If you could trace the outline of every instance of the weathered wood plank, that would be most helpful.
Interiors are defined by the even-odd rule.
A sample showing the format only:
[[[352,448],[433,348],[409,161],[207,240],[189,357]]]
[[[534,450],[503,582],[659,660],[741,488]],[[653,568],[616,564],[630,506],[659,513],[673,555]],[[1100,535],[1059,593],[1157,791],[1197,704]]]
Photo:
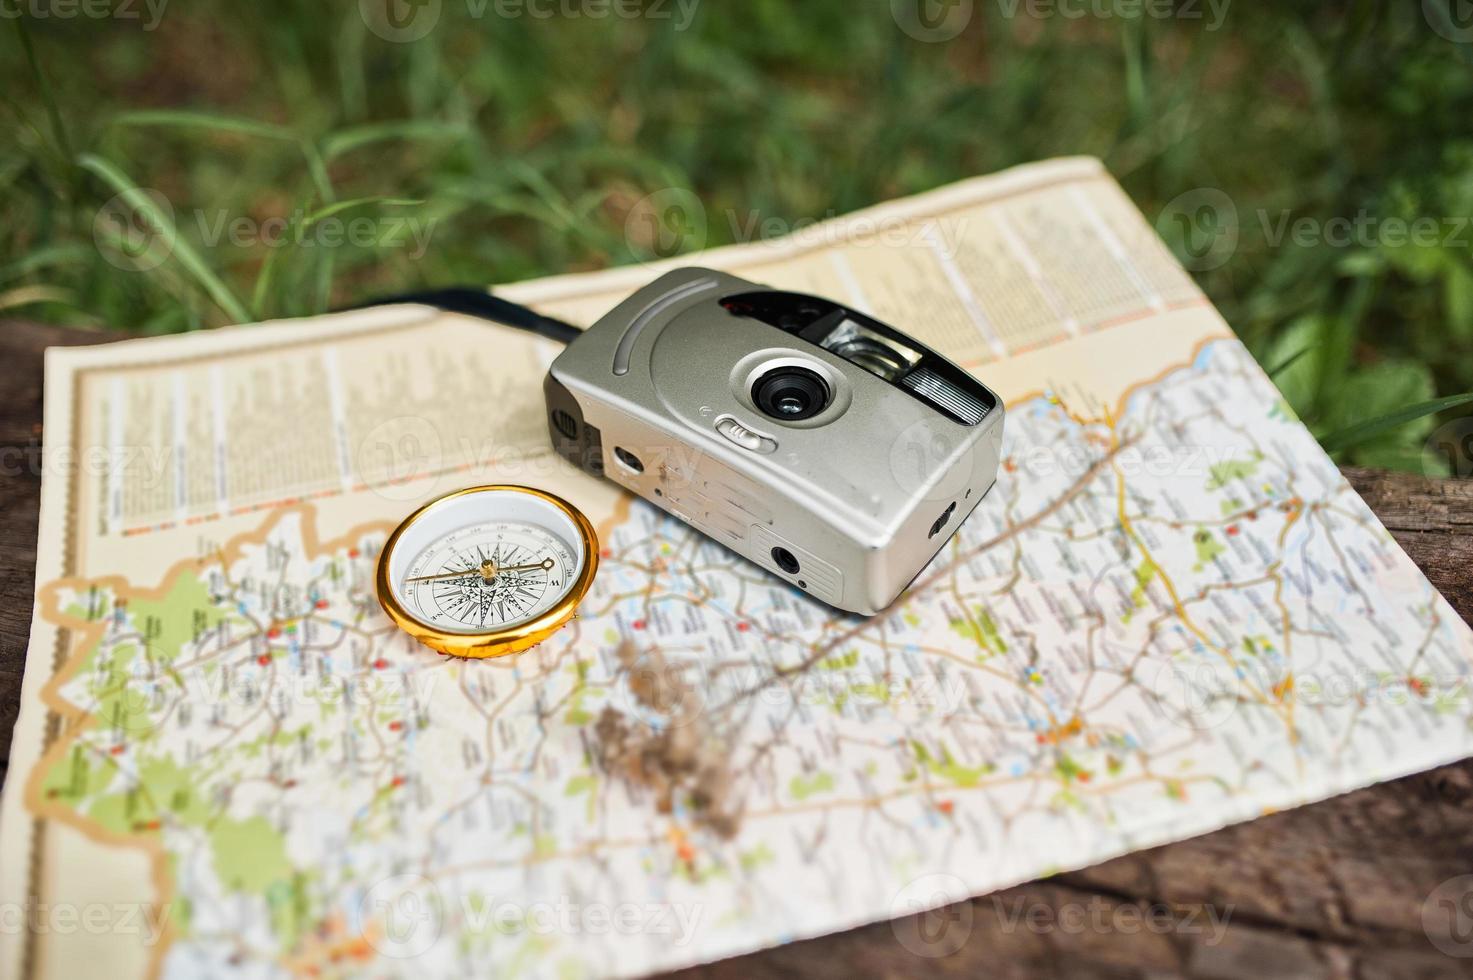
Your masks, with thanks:
[[[1473,958],[1453,959],[1440,952],[1423,930],[1423,908],[1441,883],[1473,871],[1473,762],[1465,762],[971,901],[923,917],[876,925],[687,971],[690,976],[745,978],[790,976],[909,977],[925,971],[954,976],[1094,978],[1190,975],[1220,977],[1394,977],[1473,976]],[[45,345],[102,343],[116,336],[17,323],[0,323],[0,355],[7,367],[6,397],[0,400],[0,749],[7,759],[30,623],[40,483],[41,363]],[[1411,556],[1465,619],[1473,620],[1473,482],[1437,481],[1367,470],[1347,470],[1351,481]],[[1473,935],[1455,949],[1473,957]]]
[[[0,361],[5,367],[4,397],[0,399],[0,783],[8,770],[11,735],[18,712],[21,681],[33,603],[40,491],[43,358],[46,346],[98,343],[116,339],[116,335],[51,327],[11,321],[0,321]]]

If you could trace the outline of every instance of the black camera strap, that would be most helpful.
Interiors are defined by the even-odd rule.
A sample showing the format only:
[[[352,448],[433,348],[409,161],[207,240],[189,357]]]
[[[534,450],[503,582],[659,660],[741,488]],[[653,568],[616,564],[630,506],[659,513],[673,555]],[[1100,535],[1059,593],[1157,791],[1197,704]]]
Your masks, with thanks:
[[[361,309],[388,305],[411,304],[424,305],[447,311],[476,317],[503,325],[531,332],[563,344],[569,343],[582,332],[579,328],[558,319],[542,315],[529,308],[504,299],[484,290],[467,287],[449,288],[378,298],[350,308]]]

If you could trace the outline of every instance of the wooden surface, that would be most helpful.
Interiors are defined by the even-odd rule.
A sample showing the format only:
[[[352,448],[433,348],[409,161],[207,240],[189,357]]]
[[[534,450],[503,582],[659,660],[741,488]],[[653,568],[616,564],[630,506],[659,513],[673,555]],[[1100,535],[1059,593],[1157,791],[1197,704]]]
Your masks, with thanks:
[[[1473,881],[1444,883],[1473,872],[1473,762],[1464,762],[1217,832],[914,917],[722,962],[687,973],[724,978],[797,976],[896,977],[937,974],[960,977],[1151,977],[1180,975],[1253,978],[1473,976]],[[6,762],[18,701],[32,602],[40,476],[42,350],[47,345],[103,342],[108,336],[15,323],[0,323],[0,355],[5,365],[4,397],[0,399],[0,747]],[[1402,545],[1464,618],[1473,622],[1473,482],[1433,481],[1402,475],[1350,469],[1346,474]],[[1456,902],[1470,933],[1444,937],[1441,945],[1462,957],[1442,953],[1424,928],[1424,905],[1437,924],[1441,898]]]

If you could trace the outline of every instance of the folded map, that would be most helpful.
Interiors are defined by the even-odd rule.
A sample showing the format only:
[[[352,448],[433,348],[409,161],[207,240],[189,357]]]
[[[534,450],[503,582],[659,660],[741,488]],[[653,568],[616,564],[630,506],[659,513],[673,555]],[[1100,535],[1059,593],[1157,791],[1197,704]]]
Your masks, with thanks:
[[[916,911],[1450,761],[1473,752],[1472,635],[1361,500],[1099,162],[1068,158],[980,178],[751,244],[683,257],[774,286],[831,295],[914,334],[981,376],[1009,405],[1004,465],[994,491],[889,613],[864,621],[821,606],[656,509],[564,465],[548,447],[540,383],[556,344],[465,317],[405,306],[47,353],[43,495],[33,630],[0,825],[0,906],[7,910],[0,976],[214,976],[634,975],[693,964]],[[386,532],[425,499],[488,481],[532,484],[565,496],[592,517],[603,543],[600,574],[574,623],[528,654],[485,663],[448,660],[414,644],[380,613],[370,575]],[[506,286],[503,295],[584,326],[672,264],[652,264]],[[896,931],[919,957],[945,952],[922,933]]]

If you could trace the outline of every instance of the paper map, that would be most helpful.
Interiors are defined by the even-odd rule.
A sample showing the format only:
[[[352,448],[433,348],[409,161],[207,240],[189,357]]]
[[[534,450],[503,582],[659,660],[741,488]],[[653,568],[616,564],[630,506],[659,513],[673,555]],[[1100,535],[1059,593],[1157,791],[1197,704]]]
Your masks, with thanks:
[[[1098,162],[1066,159],[983,178],[828,223],[799,237],[686,257],[772,285],[833,295],[915,334],[979,374],[1009,405],[1003,472],[993,492],[889,614],[865,621],[820,606],[655,509],[562,464],[546,445],[540,383],[556,345],[458,316],[396,308],[47,354],[46,456],[34,630],[0,830],[0,899],[28,921],[4,923],[2,975],[153,977],[640,975],[856,926],[1201,832],[1468,755],[1473,748],[1467,692],[1473,636],[1379,524]],[[420,649],[390,625],[371,595],[371,567],[386,533],[422,500],[481,482],[524,482],[561,494],[589,513],[602,538],[601,572],[575,623],[521,657],[463,664]],[[584,325],[663,269],[652,265],[517,285],[503,294]]]

